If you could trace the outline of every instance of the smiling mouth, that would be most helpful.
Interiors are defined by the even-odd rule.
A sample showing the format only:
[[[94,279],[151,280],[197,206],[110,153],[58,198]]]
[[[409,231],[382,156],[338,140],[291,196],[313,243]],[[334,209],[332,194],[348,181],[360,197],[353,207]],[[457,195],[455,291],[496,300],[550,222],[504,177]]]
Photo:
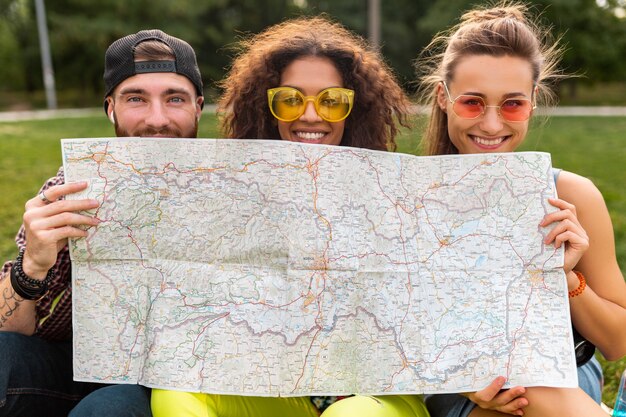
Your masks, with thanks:
[[[487,146],[489,147],[496,146],[500,144],[505,140],[508,139],[508,136],[503,136],[495,138],[485,138],[477,136],[474,136],[470,135],[471,139],[476,143],[483,146]]]
[[[307,142],[316,143],[320,141],[326,136],[326,132],[313,132],[295,131],[294,134],[295,139],[302,142]]]

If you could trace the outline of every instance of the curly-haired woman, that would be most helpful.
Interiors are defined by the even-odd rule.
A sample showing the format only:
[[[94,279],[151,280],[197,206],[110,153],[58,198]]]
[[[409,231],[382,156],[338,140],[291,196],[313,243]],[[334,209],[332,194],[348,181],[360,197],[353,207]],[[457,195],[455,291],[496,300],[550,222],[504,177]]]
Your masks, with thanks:
[[[318,63],[329,64],[340,80],[333,80],[327,87],[341,87],[353,91],[353,108],[341,123],[342,131],[317,141],[321,143],[380,150],[395,150],[395,139],[400,125],[407,126],[409,103],[393,74],[377,52],[368,47],[364,40],[341,26],[321,17],[293,19],[271,27],[259,34],[240,43],[241,51],[234,61],[229,74],[220,84],[224,91],[218,106],[218,112],[222,117],[222,127],[227,137],[242,138],[280,139],[298,141],[298,135],[287,135],[279,119],[275,118],[268,106],[267,90],[287,85],[284,78],[286,70],[299,63],[314,73],[319,69]],[[317,95],[318,91],[301,93]],[[321,125],[326,121],[322,119],[316,124]],[[306,106],[312,110],[315,106]]]

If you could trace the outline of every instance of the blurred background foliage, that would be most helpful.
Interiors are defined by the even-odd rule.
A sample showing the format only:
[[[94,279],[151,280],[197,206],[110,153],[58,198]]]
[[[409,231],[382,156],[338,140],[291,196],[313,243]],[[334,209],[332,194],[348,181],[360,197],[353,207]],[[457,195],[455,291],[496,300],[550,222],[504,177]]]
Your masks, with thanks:
[[[365,37],[368,29],[368,0],[198,0],[54,0],[45,3],[59,107],[86,107],[99,106],[101,101],[103,60],[104,51],[113,40],[142,29],[158,28],[186,40],[196,49],[209,100],[216,95],[215,82],[222,78],[230,63],[234,52],[231,46],[239,38],[291,17],[324,13]],[[563,63],[564,71],[581,75],[560,85],[561,101],[567,104],[626,104],[626,0],[538,0],[531,3],[534,11],[540,14],[542,23],[552,26],[554,35],[561,36],[567,48]],[[0,0],[0,110],[45,107],[39,44],[34,0]],[[434,34],[457,22],[461,11],[481,2],[474,0],[380,0],[381,42],[382,52],[407,90],[411,93],[415,76],[413,61]]]

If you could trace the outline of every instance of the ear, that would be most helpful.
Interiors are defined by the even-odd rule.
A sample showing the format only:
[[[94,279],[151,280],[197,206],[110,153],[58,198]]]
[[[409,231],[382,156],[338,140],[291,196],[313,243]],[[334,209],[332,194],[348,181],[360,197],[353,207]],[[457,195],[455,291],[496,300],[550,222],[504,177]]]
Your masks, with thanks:
[[[444,89],[443,82],[439,82],[437,86],[436,97],[437,95],[437,103],[441,110],[445,113],[447,112],[447,108],[448,100],[447,95]]]
[[[108,104],[107,107],[107,115],[112,124],[115,124],[114,108],[114,104],[112,99],[110,96],[106,98]]]
[[[196,120],[197,122],[200,120],[202,112],[202,106],[204,102],[204,97],[200,96],[196,98]]]

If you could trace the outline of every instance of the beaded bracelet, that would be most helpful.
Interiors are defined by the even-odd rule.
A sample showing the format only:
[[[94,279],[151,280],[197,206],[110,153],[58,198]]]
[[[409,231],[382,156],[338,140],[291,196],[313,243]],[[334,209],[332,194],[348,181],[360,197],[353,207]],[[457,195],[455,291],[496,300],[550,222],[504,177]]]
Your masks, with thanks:
[[[52,268],[48,271],[44,280],[33,279],[24,273],[22,264],[23,260],[24,252],[22,249],[19,253],[14,263],[11,268],[11,284],[15,292],[21,297],[27,300],[37,300],[41,298],[46,294],[48,287],[54,276],[54,268]]]
[[[582,294],[582,293],[586,287],[586,281],[584,275],[580,272],[575,270],[571,270],[577,275],[579,282],[579,286],[575,289],[571,291],[570,290],[568,294],[570,299],[571,298],[575,297]]]
[[[18,295],[25,300],[38,300],[42,298],[45,294],[47,292],[47,288],[43,288],[43,292],[41,288],[36,290],[21,286],[18,281],[17,276],[12,270],[10,275],[11,279],[11,284],[14,292]]]

